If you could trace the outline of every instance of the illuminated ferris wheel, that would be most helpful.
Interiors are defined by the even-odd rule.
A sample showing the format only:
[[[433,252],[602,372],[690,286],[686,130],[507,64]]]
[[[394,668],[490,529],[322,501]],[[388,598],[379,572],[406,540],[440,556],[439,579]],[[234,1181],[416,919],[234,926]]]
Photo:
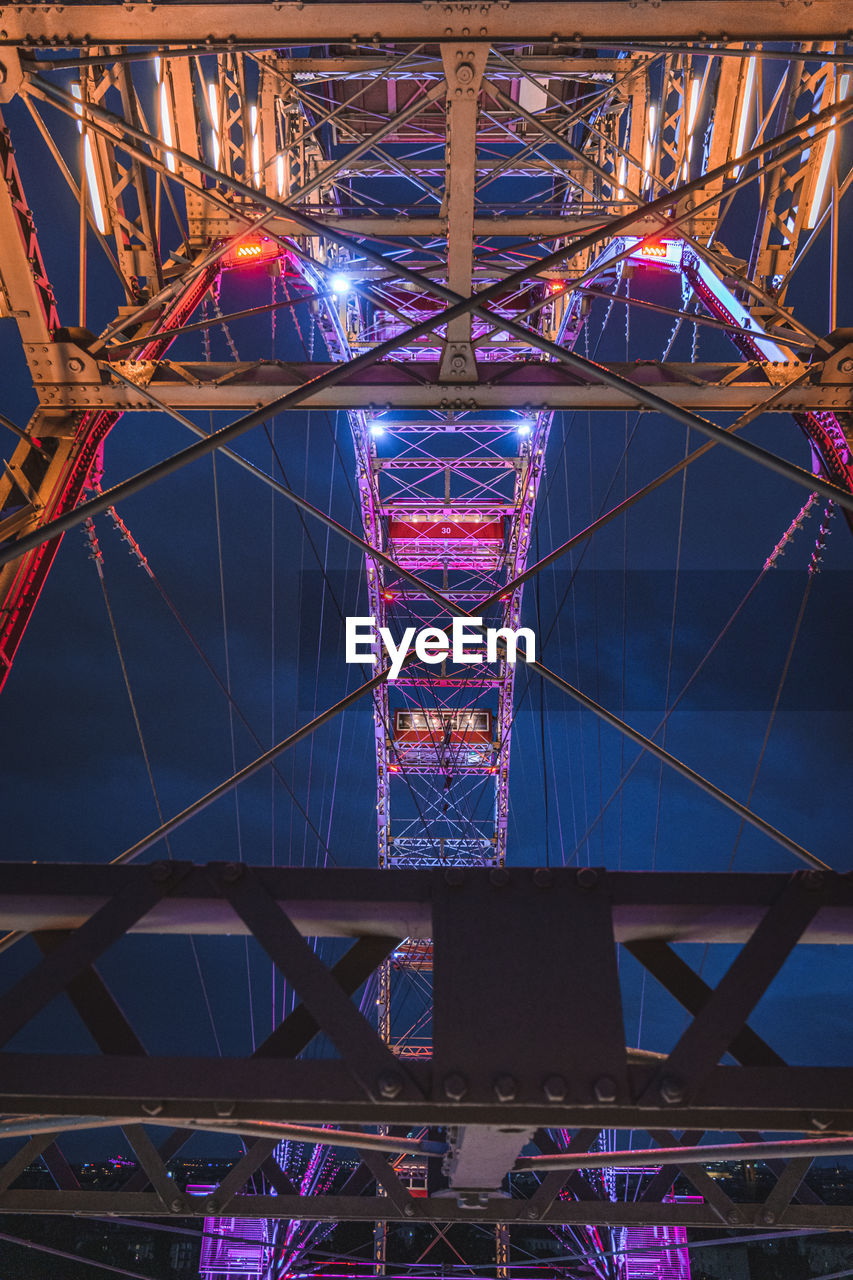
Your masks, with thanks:
[[[84,48],[62,48],[61,15],[37,14],[45,31],[16,49],[2,95],[15,126],[4,130],[0,312],[16,321],[37,405],[0,478],[0,679],[15,691],[14,661],[66,531],[84,523],[159,821],[113,861],[144,861],[211,805],[271,769],[291,808],[286,842],[276,808],[263,834],[286,867],[342,861],[391,872],[430,871],[442,885],[552,885],[554,872],[577,866],[581,888],[595,886],[594,867],[653,869],[668,857],[661,831],[665,778],[683,778],[737,820],[732,859],[746,831],[821,871],[825,863],[752,801],[834,506],[853,512],[853,463],[849,446],[851,346],[835,315],[850,73],[840,43],[752,32],[737,40],[550,36],[530,4],[527,28],[470,30],[455,4],[446,29],[367,38],[325,27],[318,11],[283,35],[194,38],[171,11],[165,28],[123,35],[86,8]],[[246,1151],[221,1186],[189,1185],[174,1203],[207,1216],[202,1275],[395,1274],[431,1277],[430,1250],[449,1274],[521,1275],[538,1248],[544,1276],[688,1276],[685,1224],[741,1212],[705,1174],[677,1185],[679,1166],[614,1152],[616,1124],[376,1122],[338,1139],[314,1127],[245,1128]],[[108,587],[110,520],[216,683],[228,709],[231,773],[199,798],[162,808],[155,763]],[[668,742],[676,712],[790,544],[807,581],[749,788],[717,785],[701,762],[704,730]],[[278,643],[276,609],[293,615],[298,657],[288,697],[312,713],[279,742],[275,680],[270,735],[242,708],[227,598],[226,462],[270,490],[271,563],[299,557],[298,600],[271,585],[269,617],[245,608],[238,629],[254,671],[262,625]],[[436,1062],[434,941],[427,928],[396,929],[342,958],[316,944],[382,1040],[377,1096],[392,1105]],[[214,453],[213,494],[224,669],[167,591],[149,545],[165,545],[132,500]],[[743,541],[768,544],[742,600],[689,599],[707,629],[681,662],[686,564],[712,569],[706,489],[737,469],[731,501],[741,506],[764,466],[801,491],[790,510],[772,490]],[[627,639],[636,580],[667,571],[666,619],[654,692]],[[273,1031],[255,1041],[258,992],[246,947],[254,1054],[284,1041],[322,1060],[295,984],[272,978]],[[49,201],[64,182],[77,212],[71,302],[49,283]],[[197,438],[153,462],[137,440],[111,469],[112,428],[148,418]],[[252,597],[258,503],[236,486],[231,537]],[[313,734],[360,703],[372,706],[347,747],[343,735],[286,769]],[[829,315],[800,319],[798,285],[823,253]],[[152,1156],[144,1136],[130,1143],[160,1199],[175,1138]],[[625,1062],[652,1071],[664,1056],[643,1048],[645,973]],[[336,1208],[375,1187],[345,1258]],[[487,1081],[495,1106],[525,1102],[526,1084],[508,1067]],[[238,814],[232,882],[261,823],[250,800]],[[584,1084],[583,1106],[619,1102],[624,1084],[604,1072]],[[461,1067],[433,1082],[445,1102],[462,1103],[478,1086]],[[770,448],[747,428],[767,415],[798,428]],[[183,488],[176,522],[193,548],[202,510]],[[537,1085],[552,1104],[575,1101],[572,1082],[555,1070]],[[365,635],[358,662],[340,661],[348,619]],[[626,950],[657,979],[665,968],[636,938]],[[296,509],[292,548],[280,546],[276,511]],[[639,859],[631,827],[648,819],[654,832]],[[301,1208],[273,1227],[274,1194]],[[476,970],[474,922],[469,952],[459,944],[453,963]],[[196,567],[188,555],[176,577],[191,598]],[[632,809],[628,784],[636,770],[650,791]],[[218,1047],[204,965],[193,952]],[[356,812],[362,825],[354,855],[344,854]],[[345,565],[329,549],[329,537],[347,544]],[[641,1201],[648,1220],[613,1207]],[[247,765],[234,743],[254,742]]]

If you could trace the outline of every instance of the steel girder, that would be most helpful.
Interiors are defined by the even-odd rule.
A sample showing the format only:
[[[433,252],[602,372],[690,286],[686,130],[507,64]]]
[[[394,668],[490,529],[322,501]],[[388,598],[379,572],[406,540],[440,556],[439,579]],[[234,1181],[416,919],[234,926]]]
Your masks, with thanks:
[[[494,411],[501,408],[532,409],[622,410],[638,406],[631,393],[581,379],[573,371],[559,366],[520,361],[481,366],[478,382],[439,381],[435,362],[406,361],[344,378],[335,386],[306,397],[303,407],[387,410],[445,409],[450,412]],[[770,384],[758,363],[660,363],[649,361],[641,365],[601,361],[604,367],[659,395],[669,403],[700,412],[737,412],[760,407],[778,389],[766,412],[789,414],[808,409],[833,409],[844,413],[853,409],[853,384],[836,371],[833,380],[823,382],[803,363],[792,361],[774,370],[775,382]],[[160,361],[151,382],[140,381],[139,393],[125,383],[65,383],[42,388],[46,403],[60,407],[104,406],[150,411],[151,401],[145,397],[146,386],[166,404],[184,411],[254,407],[269,403],[338,366],[332,363],[182,362]],[[402,418],[393,428],[405,432],[407,424]]]
[[[434,3],[379,2],[368,11],[358,2],[323,4],[322,9],[296,1],[270,5],[241,4],[238,24],[230,4],[162,4],[157,6],[80,4],[63,8],[33,6],[32,12],[8,5],[0,8],[4,44],[61,42],[121,45],[141,43],[204,44],[205,40],[252,44],[308,44],[371,40],[439,41],[456,39],[573,42],[580,40],[614,43],[697,38],[697,20],[701,22],[703,40],[750,40],[845,39],[849,33],[850,17],[846,0],[814,0],[806,9],[778,0],[754,0],[747,6],[736,0],[709,0],[698,19],[695,0],[667,0],[666,5],[619,0],[568,8],[557,0],[515,6],[507,0],[473,4],[456,0]]]
[[[108,887],[91,924],[69,938],[39,939],[53,953],[18,992],[10,1019],[18,1019],[75,966],[66,988],[105,1056],[103,1060],[60,1055],[51,1061],[5,1056],[7,1101],[24,1111],[51,1103],[67,1118],[98,1112],[125,1123],[141,1169],[121,1206],[134,1212],[173,1212],[189,1207],[170,1187],[163,1162],[138,1123],[317,1117],[391,1126],[420,1119],[486,1137],[480,1169],[496,1155],[488,1131],[510,1123],[526,1133],[538,1125],[653,1128],[665,1143],[670,1128],[709,1124],[802,1129],[850,1125],[848,1073],[787,1068],[746,1026],[732,1028],[730,986],[712,995],[667,945],[690,921],[691,888],[675,912],[688,908],[678,927],[650,925],[652,938],[633,932],[637,904],[616,882],[516,872],[488,880],[454,867],[449,880],[436,873],[400,916],[383,917],[384,895],[395,891],[371,883],[364,918],[333,924],[321,911],[298,923],[321,932],[334,927],[360,939],[333,975],[316,968],[270,895],[270,884],[252,873],[159,866]],[[217,57],[212,85],[174,48],[161,64],[159,130],[176,151],[150,163],[158,192],[186,191],[187,246],[204,256],[215,240],[236,231],[240,213],[253,219],[264,214],[264,197],[279,198],[271,233],[300,237],[286,252],[317,293],[331,268],[366,250],[366,237],[381,233],[447,239],[447,264],[434,244],[416,264],[425,275],[465,293],[515,265],[510,252],[495,253],[484,268],[478,257],[494,237],[524,230],[540,236],[567,237],[604,222],[615,208],[635,221],[622,234],[642,234],[661,224],[644,220],[644,201],[669,192],[685,233],[705,241],[717,226],[716,206],[690,218],[677,193],[686,179],[739,156],[738,122],[749,103],[747,63],[721,57],[715,102],[716,116],[706,157],[690,122],[695,63],[682,51],[668,53],[661,87],[661,115],[653,126],[652,83],[643,58],[591,60],[543,49],[516,74],[504,51],[487,41],[560,36],[560,24],[571,10],[571,42],[587,36],[609,42],[625,31],[647,41],[690,31],[696,7],[481,5],[473,30],[470,5],[380,5],[369,10],[380,38],[441,39],[447,57],[423,56],[405,70],[408,45],[377,67],[341,66],[342,76],[365,75],[357,84],[331,81],[316,65],[270,55],[257,78],[256,115],[250,102],[256,83],[233,40],[215,49],[221,24],[233,23],[233,9],[161,6],[158,9],[122,6],[119,49],[155,30],[168,42],[196,21],[191,40],[210,35]],[[278,1028],[258,1058],[211,1066],[149,1058],[90,963],[105,937],[119,937],[130,919],[155,897],[169,912],[183,896],[233,930],[236,909],[245,928],[268,948],[289,980],[307,993],[296,1022]],[[464,349],[454,352],[432,334],[419,346],[404,339],[407,323],[423,319],[436,302],[426,278],[402,284],[389,274],[366,281],[380,289],[368,301],[382,314],[374,332],[355,299],[324,304],[320,322],[335,360],[368,350],[379,332],[399,334],[402,361],[339,388],[339,398],[303,402],[377,412],[386,406],[440,409],[474,435],[466,409],[625,408],[634,402],[540,361],[533,366],[507,359],[514,352],[480,317],[446,335]],[[240,1212],[311,1219],[470,1219],[472,1206],[484,1220],[626,1221],[677,1220],[682,1207],[659,1202],[673,1182],[661,1179],[642,1208],[588,1207],[593,1181],[550,1175],[533,1201],[466,1205],[437,1198],[412,1209],[412,1198],[384,1161],[366,1157],[358,1175],[387,1194],[325,1199],[296,1197],[262,1137],[203,1210],[217,1213],[233,1201],[253,1169],[263,1168],[280,1195],[271,1199],[241,1197]],[[629,366],[621,370],[677,405],[756,409],[773,389],[774,408],[849,409],[851,384],[837,372],[776,393],[806,369],[791,361],[769,376],[750,366]],[[388,1059],[388,1025],[381,1015],[379,1037],[355,1019],[346,999],[404,938],[435,938],[433,1054]],[[323,367],[164,365],[161,351],[140,353],[126,369],[166,401],[192,408],[267,404],[274,388],[301,386]],[[677,995],[694,1016],[694,1042],[678,1041],[665,1065],[626,1051],[613,963],[613,940],[625,941],[645,969]],[[777,883],[753,901],[755,938],[746,936],[737,996],[759,998],[786,941],[826,928],[825,886],[813,880]],[[83,350],[42,341],[29,354],[38,359],[41,401],[62,416],[89,407],[91,398],[103,421],[133,401],[134,391],[108,382]],[[358,39],[365,6],[240,6],[241,32],[260,42]],[[539,296],[553,279],[575,278],[593,264],[595,247],[499,302],[499,310],[522,319],[533,314],[537,335],[564,342],[568,347],[579,333],[580,300],[559,294],[546,302]],[[831,1221],[827,1206],[790,1205],[797,1167],[790,1162],[765,1205],[740,1210],[695,1167],[694,1184],[708,1204],[693,1210],[707,1222]],[[354,413],[366,539],[387,548],[382,526],[394,509],[380,483],[392,476],[411,500],[418,484],[410,474],[400,481],[393,456],[379,458],[367,439],[367,419]],[[407,226],[398,209],[358,217],[343,197],[389,175],[414,182],[424,209],[446,175],[446,206]],[[712,36],[723,15],[729,39],[797,35],[802,15],[776,4],[703,8],[703,24]],[[27,15],[29,39],[104,39],[117,10],[94,5]],[[526,223],[524,201],[494,221],[484,216],[492,183],[503,174],[515,180],[553,178],[554,189],[539,221]],[[504,1023],[507,993],[497,983],[516,983],[511,992],[511,1014],[526,1018],[517,984],[524,978],[543,1009],[542,1022],[509,1046]],[[538,477],[522,449],[511,466],[495,451],[495,469],[513,482],[523,516],[530,517]],[[818,3],[808,13],[808,38],[828,38],[850,23],[837,4]],[[573,94],[601,84],[608,109],[583,120],[579,146]],[[502,972],[496,945],[510,927],[526,953],[519,976]],[[481,921],[482,954],[473,961],[461,943],[460,902]],[[489,991],[486,1040],[466,1042],[465,1014]],[[320,1026],[337,1043],[341,1061],[299,1059]],[[31,1193],[13,1185],[39,1137],[14,1156],[0,1179],[10,1200]],[[593,968],[589,989],[574,993],[568,1013],[559,974]],[[507,549],[514,577],[525,565],[524,531],[513,529]],[[481,153],[509,135],[523,150],[510,162]],[[400,157],[399,146],[431,139],[434,153],[415,162]],[[531,959],[546,936],[553,963],[543,982]],[[406,853],[415,863],[430,859],[430,841],[410,836]],[[291,224],[281,205],[295,202],[318,219],[309,232],[295,214]],[[2,13],[10,41],[23,40],[19,14]],[[136,153],[132,170],[115,168],[116,188],[149,163]],[[103,118],[96,144],[108,154],[118,149]],[[438,104],[445,74],[452,91],[446,125]],[[456,88],[463,94],[485,74],[482,97],[455,102]],[[452,849],[459,862],[475,860],[478,849],[461,841]],[[820,153],[817,144],[804,168],[814,190]],[[334,154],[316,138],[322,128],[345,145]],[[486,490],[485,467],[456,469]],[[39,926],[70,927],[76,921],[63,910]],[[388,725],[384,690],[378,697],[377,735]],[[546,1061],[555,1044],[572,1045],[566,1062]],[[719,174],[702,194],[718,197],[727,185]],[[353,904],[360,890],[350,882],[336,892]],[[743,1065],[715,1065],[728,1046]],[[122,93],[122,109],[134,125],[133,99]],[[453,354],[465,358],[465,382],[452,367]],[[189,1096],[200,1079],[216,1097]],[[218,179],[192,163],[213,159]],[[32,920],[10,917],[12,928],[33,928]],[[384,740],[376,754],[382,766],[391,758]],[[381,617],[379,576],[370,587]],[[470,969],[471,983],[457,991],[459,974]],[[744,263],[730,262],[746,289]],[[62,1199],[65,1210],[95,1201]],[[569,1185],[579,1200],[555,1199]],[[38,1205],[52,1212],[57,1202],[44,1195]],[[177,906],[173,926],[190,926]],[[423,110],[407,94],[423,92]],[[176,1085],[179,1067],[187,1071],[185,1085]],[[439,456],[440,430],[429,441]],[[153,354],[154,372],[138,358]],[[310,888],[321,899],[335,889]]]
[[[123,1212],[141,1214],[224,1212],[269,1154],[277,1123],[344,1124],[346,1148],[360,1150],[352,1125],[462,1128],[578,1129],[591,1138],[600,1127],[639,1130],[660,1146],[689,1148],[681,1170],[707,1200],[689,1208],[662,1203],[680,1169],[667,1164],[639,1204],[600,1200],[580,1174],[554,1170],[528,1199],[522,1178],[511,1201],[480,1191],[416,1203],[379,1154],[367,1159],[360,1191],[376,1181],[391,1188],[380,1217],[455,1220],[473,1212],[481,1220],[625,1224],[643,1220],[700,1225],[779,1223],[786,1226],[849,1226],[853,1209],[816,1203],[813,1191],[791,1204],[799,1182],[777,1161],[777,1188],[763,1205],[736,1205],[705,1175],[695,1143],[703,1132],[833,1134],[853,1128],[853,1080],[850,1067],[793,1067],[749,1027],[748,1018],[797,945],[853,943],[853,889],[848,877],[804,871],[791,876],[615,873],[524,868],[405,871],[314,871],[160,862],[140,867],[8,864],[0,881],[0,925],[33,931],[41,953],[0,999],[0,1097],[6,1130],[35,1132],[0,1171],[0,1212]],[[221,1059],[148,1055],[141,1029],[131,1024],[97,968],[105,956],[118,974],[126,936],[224,933],[244,933],[256,939],[303,1001],[251,1055]],[[396,1058],[359,1011],[352,997],[403,936],[432,936],[434,1011],[431,1056],[419,1061]],[[67,1127],[91,1125],[122,1124],[141,1164],[122,1191],[34,1190],[16,1185],[29,1161]],[[685,1030],[656,1054],[626,1048],[616,941],[691,1015]],[[200,1202],[176,1192],[162,1164],[197,1127],[254,1135],[248,1154],[212,1197]],[[276,1199],[240,1195],[240,1215],[371,1221],[380,1211],[375,1196],[296,1197],[284,1186]],[[59,995],[67,997],[100,1051],[33,1054],[10,1050],[9,1044]],[[673,946],[676,942],[740,947],[717,986],[709,986]],[[353,937],[351,949],[332,966],[321,963],[307,937]],[[161,1007],[159,1035],[182,1016],[176,1000]],[[171,1128],[159,1155],[140,1124]],[[319,1057],[307,1057],[318,1033],[333,1047]],[[558,1194],[569,1182],[580,1192],[565,1201]],[[135,963],[126,975],[138,984],[145,972]],[[541,1151],[554,1150],[543,1136],[535,1137]],[[515,1154],[505,1150],[506,1174]]]

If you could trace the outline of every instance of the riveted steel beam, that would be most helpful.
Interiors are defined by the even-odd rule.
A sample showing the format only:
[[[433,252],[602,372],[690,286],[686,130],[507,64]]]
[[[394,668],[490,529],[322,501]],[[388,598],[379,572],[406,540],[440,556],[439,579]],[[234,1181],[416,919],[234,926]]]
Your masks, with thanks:
[[[696,38],[699,23],[705,40],[781,40],[846,38],[851,23],[847,0],[814,0],[808,7],[791,5],[782,0],[754,0],[747,6],[739,0],[709,0],[698,15],[695,0],[667,0],[666,5],[616,0],[569,8],[558,0],[522,5],[508,3],[412,3],[401,0],[372,4],[367,11],[358,1],[307,6],[297,1],[272,5],[257,3],[242,4],[237,24],[233,6],[225,3],[168,5],[118,4],[31,7],[4,6],[0,11],[4,44],[62,42],[119,45],[146,43],[197,43],[209,39],[242,44],[341,44],[354,40],[437,41],[450,39],[544,41],[570,44],[578,39],[599,41],[610,49],[634,38],[646,41]]]

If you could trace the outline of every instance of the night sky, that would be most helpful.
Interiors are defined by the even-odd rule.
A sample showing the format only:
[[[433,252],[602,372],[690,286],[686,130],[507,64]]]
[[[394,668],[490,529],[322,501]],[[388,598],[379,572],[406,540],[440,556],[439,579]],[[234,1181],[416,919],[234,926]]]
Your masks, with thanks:
[[[541,660],[648,734],[653,730],[755,581],[770,552],[807,498],[806,491],[719,447],[674,480],[526,589],[523,623],[537,629]],[[266,747],[354,688],[363,673],[344,664],[342,614],[366,613],[364,573],[357,553],[227,461],[205,459],[125,503],[119,510],[164,589]],[[754,776],[806,584],[822,502],[776,568],[767,574],[669,721],[665,746],[840,871],[853,869],[849,832],[853,540],[841,514],[834,517],[820,575],[813,585],[759,772]],[[159,824],[158,812],[135,730],[99,582],[82,530],[67,534],[0,701],[5,860],[107,862]],[[792,856],[646,757],[585,840],[585,835],[637,752],[554,689],[517,678],[508,859],[515,864],[588,864],[627,869],[793,871]],[[278,761],[280,773],[311,817],[313,832],[269,770],[174,833],[168,851],[173,858],[285,865],[375,866],[376,852],[371,708],[368,699]],[[109,593],[163,816],[173,815],[260,752],[168,608],[104,515],[95,520]],[[150,1052],[238,1054],[267,1033],[282,999],[267,961],[240,939],[198,941],[198,957],[211,1005],[207,1016],[194,955],[186,939],[131,939],[105,960],[104,971]],[[545,554],[595,515],[684,455],[685,429],[655,415],[557,414],[553,422],[531,559]],[[853,979],[850,958],[839,949],[805,947],[793,957],[750,1021],[791,1062],[849,1063],[851,1030],[836,1012]],[[279,477],[357,531],[352,444],[345,415],[295,412],[243,437],[238,450]],[[76,322],[76,210],[20,102],[4,109],[64,323]],[[106,487],[188,444],[185,429],[162,416],[136,414],[123,418],[106,441]],[[606,360],[661,357],[671,320],[633,308],[629,336],[619,304],[601,334],[606,303],[597,301],[588,326],[588,352]],[[684,1015],[623,956],[628,1043],[656,1050],[670,1048]],[[285,311],[272,332],[269,316],[232,325],[240,357],[304,358],[299,333]],[[824,235],[789,294],[798,315],[821,336],[826,330],[827,243]],[[14,321],[0,323],[5,412],[23,426],[34,403]],[[71,1014],[57,1005],[13,1043],[15,1048],[89,1047]],[[793,421],[773,414],[750,426],[747,437],[806,467],[809,447]],[[271,278],[257,267],[227,276],[221,296],[225,312],[271,301]],[[111,320],[121,300],[106,267],[92,261],[89,326],[96,331]],[[630,281],[631,294],[678,307],[678,279],[640,268]],[[722,240],[746,257],[752,233],[748,201],[735,204]],[[698,359],[738,359],[722,334],[699,328]],[[28,941],[2,959],[3,982],[10,982],[34,957]],[[719,947],[703,963],[705,980],[714,981],[732,955]],[[202,358],[201,335],[176,343],[174,355]],[[671,356],[689,360],[693,326],[684,325]],[[841,287],[837,322],[853,325],[849,290]],[[842,235],[841,281],[851,279],[850,238]],[[228,359],[228,347],[216,331],[212,358]],[[56,132],[70,139],[74,126],[56,116]],[[698,967],[699,947],[682,951]],[[161,1017],[166,994],[175,1018]],[[144,858],[167,856],[162,844]]]

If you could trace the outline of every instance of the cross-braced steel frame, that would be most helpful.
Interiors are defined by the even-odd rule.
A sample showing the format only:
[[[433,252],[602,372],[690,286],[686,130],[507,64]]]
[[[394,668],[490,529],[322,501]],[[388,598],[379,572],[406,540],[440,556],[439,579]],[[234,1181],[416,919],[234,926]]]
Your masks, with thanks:
[[[840,161],[853,103],[843,4],[818,0],[804,14],[777,2],[703,4],[700,35],[693,5],[459,4],[434,4],[314,5],[240,5],[239,31],[228,5],[89,6],[0,10],[1,101],[22,103],[79,208],[77,314],[57,307],[7,128],[0,133],[0,315],[15,317],[39,406],[0,477],[0,681],[5,681],[65,531],[216,449],[365,555],[368,612],[377,628],[520,627],[525,583],[719,445],[853,511],[850,427],[853,345],[836,325],[839,207],[851,180]],[[297,1220],[545,1222],[566,1225],[847,1224],[847,1211],[819,1204],[802,1180],[820,1142],[773,1154],[777,1185],[764,1205],[736,1207],[696,1162],[666,1163],[633,1206],[606,1198],[595,1147],[601,1128],[643,1130],[660,1146],[696,1148],[704,1131],[818,1133],[844,1151],[848,1073],[838,1069],[796,1074],[745,1023],[787,953],[809,931],[847,942],[846,924],[826,924],[832,894],[847,892],[813,853],[520,647],[520,662],[813,868],[789,883],[720,880],[721,909],[688,935],[708,942],[742,940],[744,952],[714,992],[670,949],[697,910],[691,879],[654,888],[570,874],[506,870],[515,666],[505,648],[477,668],[412,659],[392,682],[378,646],[372,678],[118,856],[127,864],[364,696],[373,700],[378,866],[388,875],[330,889],[331,880],[271,882],[243,868],[68,871],[52,898],[40,871],[8,870],[1,899],[9,945],[32,932],[46,956],[1,1008],[6,1042],[55,992],[66,991],[106,1057],[90,1062],[3,1059],[8,1133],[34,1134],[0,1174],[0,1211],[183,1213],[200,1207],[169,1188],[164,1162],[196,1127],[229,1129],[256,1139],[202,1211],[240,1204],[240,1214]],[[247,1060],[221,1065],[210,1099],[176,1093],[168,1064],[151,1062],[93,966],[98,954],[132,928],[152,931],[164,900],[176,901],[181,931],[248,930],[304,1001]],[[536,563],[528,564],[553,412],[636,409],[700,431],[706,442]],[[233,451],[233,442],[277,413],[299,408],[347,410],[355,450],[359,535]],[[295,361],[168,358],[174,343],[211,322],[194,314],[224,281],[263,264],[287,295],[271,304],[307,316],[318,346]],[[637,316],[668,309],[624,287],[640,267],[681,278],[682,304],[672,318],[729,334],[738,359],[644,361],[594,361],[580,351],[595,298]],[[120,1194],[15,1191],[17,1177],[37,1154],[50,1163],[65,1116],[78,1125],[121,1122],[141,1165]],[[653,1062],[626,1048],[614,958],[618,941],[690,1011],[693,1023],[668,1054]],[[123,413],[168,413],[200,439],[109,490],[96,493],[104,439]],[[340,1194],[301,1196],[273,1155],[283,1138],[329,1145],[306,1121],[379,1128],[333,1141],[357,1149],[362,1162]],[[827,325],[815,334],[787,304],[791,280],[827,226],[831,236]],[[741,430],[761,414],[792,414],[810,444],[812,467],[800,467],[748,440]],[[546,985],[581,963],[592,979],[553,1023],[559,999],[529,969],[539,945],[548,958]],[[98,337],[85,327],[102,272],[119,281],[124,305]],[[312,958],[300,934],[359,938],[331,971]],[[510,1050],[502,1023],[481,1034],[485,991],[528,1030]],[[299,1060],[320,1030],[341,1058],[332,1067]],[[541,1173],[532,1195],[499,1199],[505,1176]],[[679,1205],[668,1198],[680,1166],[704,1203]],[[367,1025],[350,998],[374,982],[377,1029]],[[207,432],[188,414],[244,410],[230,425]],[[731,211],[749,201],[749,243],[733,244]],[[324,906],[306,923],[293,903],[313,894]],[[173,1125],[159,1153],[141,1124]],[[383,928],[365,928],[357,904],[368,897]],[[497,1229],[497,1274],[506,1274],[507,1234]],[[244,1193],[260,1170],[277,1196]],[[514,977],[501,958],[500,937],[512,935]],[[518,1159],[531,1140],[548,1166]],[[526,990],[536,990],[533,1021],[522,1012]],[[52,1117],[30,1130],[15,1114]],[[722,428],[708,414],[740,414]],[[427,1201],[411,1194],[423,1174]]]

